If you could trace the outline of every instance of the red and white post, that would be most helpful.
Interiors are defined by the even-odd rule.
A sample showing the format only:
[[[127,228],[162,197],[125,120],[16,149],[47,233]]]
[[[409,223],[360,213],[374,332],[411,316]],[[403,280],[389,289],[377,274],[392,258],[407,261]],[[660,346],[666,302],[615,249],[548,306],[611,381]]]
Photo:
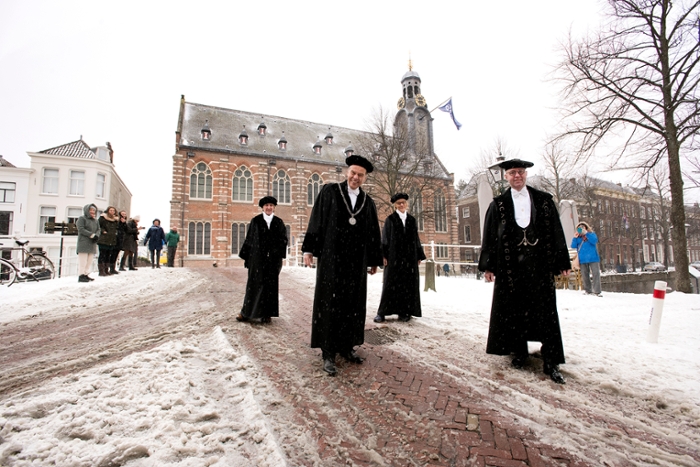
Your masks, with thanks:
[[[655,281],[654,292],[653,290],[652,306],[650,316],[648,332],[647,337],[647,341],[651,343],[657,343],[660,325],[666,292],[667,283],[663,281]]]

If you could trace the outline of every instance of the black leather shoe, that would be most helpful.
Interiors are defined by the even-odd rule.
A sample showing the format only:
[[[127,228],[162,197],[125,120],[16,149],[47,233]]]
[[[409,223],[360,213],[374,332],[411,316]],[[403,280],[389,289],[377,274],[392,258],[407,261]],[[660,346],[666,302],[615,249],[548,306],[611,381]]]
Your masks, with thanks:
[[[78,282],[90,282],[89,278],[85,275],[80,275],[78,279]]]
[[[385,321],[385,318],[382,316],[378,314],[379,315],[376,315],[373,321],[376,323],[381,323]]]
[[[363,363],[364,359],[364,358],[360,357],[354,350],[350,352],[342,354],[340,355],[347,361],[353,363],[359,364]]]
[[[411,316],[409,315],[400,315],[398,318],[398,320],[403,322],[407,322],[411,320]]]
[[[544,373],[550,376],[551,380],[558,384],[565,384],[565,380],[563,376],[560,372],[557,365],[553,365],[545,363],[543,369]]]
[[[269,317],[265,317],[261,318],[261,323],[263,324],[267,324],[271,323],[271,318]]]
[[[335,376],[337,372],[337,370],[334,361],[330,359],[324,359],[323,366],[323,371],[324,371],[330,376]]]
[[[517,369],[521,369],[525,366],[528,356],[526,355],[518,355],[513,358],[512,362],[511,362],[513,367]]]
[[[236,317],[235,319],[240,322],[244,322],[248,320],[248,319],[241,314],[239,313]]]

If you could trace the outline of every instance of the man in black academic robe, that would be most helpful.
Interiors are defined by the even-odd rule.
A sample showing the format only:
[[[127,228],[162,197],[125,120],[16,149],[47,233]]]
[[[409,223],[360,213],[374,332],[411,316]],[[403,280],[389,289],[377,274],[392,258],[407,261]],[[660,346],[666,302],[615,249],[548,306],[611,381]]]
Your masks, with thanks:
[[[374,167],[367,159],[357,155],[351,155],[346,160],[347,168],[347,180],[341,183],[324,184],[314,203],[302,247],[305,266],[313,265],[313,255],[317,258],[317,275],[312,318],[311,347],[323,349],[323,369],[331,376],[336,375],[335,358],[338,353],[350,362],[361,363],[363,359],[352,348],[364,343],[364,327],[366,315],[367,273],[374,274],[382,261],[379,226],[375,203],[360,187]]]
[[[422,317],[421,310],[419,283],[419,265],[426,257],[419,237],[416,219],[407,212],[408,197],[407,193],[397,193],[390,199],[396,210],[386,218],[382,231],[382,247],[384,266],[383,288],[379,307],[375,322],[383,322],[388,315],[398,314],[400,321],[409,321],[411,316]]]
[[[260,319],[262,323],[269,323],[272,317],[279,317],[279,303],[278,299],[279,277],[283,259],[286,258],[286,249],[288,241],[285,224],[280,218],[274,215],[274,209],[278,201],[273,196],[265,196],[258,203],[263,208],[263,212],[251,220],[245,240],[239,252],[239,257],[245,261],[244,265],[248,270],[248,277],[245,296],[241,313],[235,318],[239,321],[246,321],[252,319]]]
[[[513,367],[522,368],[528,357],[528,341],[542,342],[541,354],[544,361],[544,370],[556,383],[564,384],[564,377],[559,373],[558,364],[565,363],[564,353],[556,302],[554,275],[560,274],[567,275],[571,267],[567,245],[556,206],[551,195],[526,185],[526,168],[533,166],[531,162],[513,159],[501,163],[511,187],[492,201],[486,214],[479,265],[479,270],[485,272],[486,282],[495,281],[486,353],[500,355],[514,354]]]

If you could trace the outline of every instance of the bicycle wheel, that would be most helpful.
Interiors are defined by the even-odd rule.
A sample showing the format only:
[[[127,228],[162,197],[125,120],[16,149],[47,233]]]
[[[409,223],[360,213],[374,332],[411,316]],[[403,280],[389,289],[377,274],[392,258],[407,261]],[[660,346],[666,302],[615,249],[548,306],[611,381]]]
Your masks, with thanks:
[[[46,257],[42,255],[37,255],[29,254],[25,261],[25,267],[33,268],[34,272],[34,277],[39,280],[53,279],[55,274],[55,268],[52,262]]]
[[[16,271],[13,265],[5,260],[0,259],[0,286],[5,286],[9,287],[16,279]]]

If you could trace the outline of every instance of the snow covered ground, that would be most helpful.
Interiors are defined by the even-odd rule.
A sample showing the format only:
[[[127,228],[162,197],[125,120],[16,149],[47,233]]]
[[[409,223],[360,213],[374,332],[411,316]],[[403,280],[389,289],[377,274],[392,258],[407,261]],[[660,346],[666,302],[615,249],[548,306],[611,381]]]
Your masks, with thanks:
[[[217,327],[181,340],[171,341],[151,350],[134,353],[121,360],[95,366],[88,370],[49,380],[39,388],[0,397],[0,466],[58,465],[63,466],[282,466],[287,464],[273,417],[259,406],[257,398],[282,399],[232,338]],[[658,436],[679,437],[682,444],[700,445],[700,296],[672,293],[666,295],[658,343],[646,342],[652,299],[649,295],[604,293],[604,297],[583,296],[579,291],[558,291],[558,303],[567,362],[562,369],[569,382],[558,395],[574,406],[595,404],[590,391],[574,390],[583,385],[620,402],[620,414],[607,414],[623,421],[648,425],[656,412],[685,426],[680,435],[667,425],[658,426]],[[502,357],[484,355],[493,285],[472,279],[437,277],[436,291],[422,292],[424,317],[411,322],[415,329],[440,329],[448,342],[452,336],[468,336],[481,351],[466,351],[460,357],[469,365],[507,366]],[[144,288],[124,275],[80,285],[74,276],[41,283],[19,284],[0,290],[0,332],[6,323],[38,316],[44,318],[75,313],[93,305],[95,294],[119,291],[121,299],[138,299]],[[538,425],[532,429],[553,445],[567,443],[585,459],[589,450],[610,449],[610,434],[601,429],[582,438],[553,429],[548,422],[555,415],[531,393],[551,387],[531,373],[507,369],[511,383],[515,377],[528,391],[516,392],[505,382],[475,380],[475,384],[509,392],[513,412]],[[142,270],[137,274],[150,289],[191,279],[197,273],[186,269]],[[381,273],[369,279],[368,310],[376,310],[381,291]],[[652,448],[645,455],[657,465],[693,465],[693,458],[656,458]],[[283,272],[306,284],[314,284],[314,269],[286,268]],[[639,405],[648,406],[648,414],[625,413],[626,407]],[[314,440],[305,440],[302,428],[296,441],[313,448]],[[569,420],[578,430],[584,421]]]

